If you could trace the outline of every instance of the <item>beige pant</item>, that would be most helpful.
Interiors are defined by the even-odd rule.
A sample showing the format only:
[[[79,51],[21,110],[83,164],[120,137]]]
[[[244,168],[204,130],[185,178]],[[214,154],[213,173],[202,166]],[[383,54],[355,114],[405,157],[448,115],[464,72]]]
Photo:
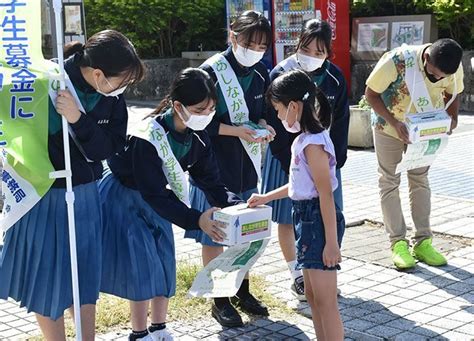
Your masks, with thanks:
[[[395,174],[396,166],[401,162],[403,153],[405,149],[405,143],[378,130],[374,129],[374,135],[375,149],[378,163],[379,182],[381,205],[384,223],[392,245],[400,240],[406,240],[406,226],[402,210],[399,193],[399,189],[401,174]],[[432,236],[429,219],[431,207],[430,196],[431,192],[429,187],[428,174],[429,167],[414,169],[407,172],[411,212],[416,231],[412,242],[417,243]]]

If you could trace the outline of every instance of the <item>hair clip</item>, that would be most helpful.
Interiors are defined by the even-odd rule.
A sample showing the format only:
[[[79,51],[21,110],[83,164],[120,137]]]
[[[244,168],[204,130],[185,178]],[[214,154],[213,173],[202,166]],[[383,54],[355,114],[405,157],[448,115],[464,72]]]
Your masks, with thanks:
[[[303,100],[307,100],[309,97],[309,92],[306,92],[302,99]]]

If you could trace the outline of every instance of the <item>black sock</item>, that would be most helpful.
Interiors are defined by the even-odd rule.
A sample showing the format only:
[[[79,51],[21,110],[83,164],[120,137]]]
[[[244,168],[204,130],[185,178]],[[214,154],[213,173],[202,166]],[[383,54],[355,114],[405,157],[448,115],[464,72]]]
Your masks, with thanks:
[[[217,308],[221,308],[226,305],[229,305],[230,303],[230,301],[228,297],[222,297],[220,298],[214,298],[214,302],[217,307]]]
[[[250,296],[249,287],[249,279],[244,279],[236,295],[237,296],[240,298],[247,297],[249,294]]]
[[[166,323],[152,323],[152,324],[148,329],[150,333],[152,333],[158,330],[162,330],[166,328]]]
[[[133,331],[132,329],[132,333],[129,336],[129,341],[135,341],[141,338],[143,338],[149,334],[148,330],[144,329],[146,330],[140,331]]]

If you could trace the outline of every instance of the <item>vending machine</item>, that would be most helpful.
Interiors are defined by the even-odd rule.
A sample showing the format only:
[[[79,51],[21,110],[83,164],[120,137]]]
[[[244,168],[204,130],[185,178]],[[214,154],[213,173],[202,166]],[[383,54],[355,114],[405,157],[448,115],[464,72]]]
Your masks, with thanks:
[[[333,31],[332,40],[333,58],[330,60],[342,69],[347,82],[350,82],[350,40],[349,17],[349,0],[273,0],[272,7],[272,24],[274,31],[274,64],[277,64],[295,52],[297,42],[303,23],[310,19],[317,18],[327,21],[330,25]]]

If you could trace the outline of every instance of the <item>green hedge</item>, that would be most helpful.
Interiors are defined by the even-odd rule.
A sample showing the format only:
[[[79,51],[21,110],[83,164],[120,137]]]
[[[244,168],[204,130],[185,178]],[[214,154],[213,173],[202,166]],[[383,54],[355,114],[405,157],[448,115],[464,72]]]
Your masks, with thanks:
[[[425,14],[434,14],[437,20],[439,38],[449,37],[458,41],[465,50],[474,49],[474,0],[377,0],[351,0],[351,17],[360,17],[402,15]]]
[[[204,50],[222,50],[225,46],[226,38],[224,0],[85,0],[86,21],[88,36],[104,29],[115,29],[123,33],[133,42],[142,58],[154,58],[180,56],[181,51],[192,50],[199,50],[201,43]]]

